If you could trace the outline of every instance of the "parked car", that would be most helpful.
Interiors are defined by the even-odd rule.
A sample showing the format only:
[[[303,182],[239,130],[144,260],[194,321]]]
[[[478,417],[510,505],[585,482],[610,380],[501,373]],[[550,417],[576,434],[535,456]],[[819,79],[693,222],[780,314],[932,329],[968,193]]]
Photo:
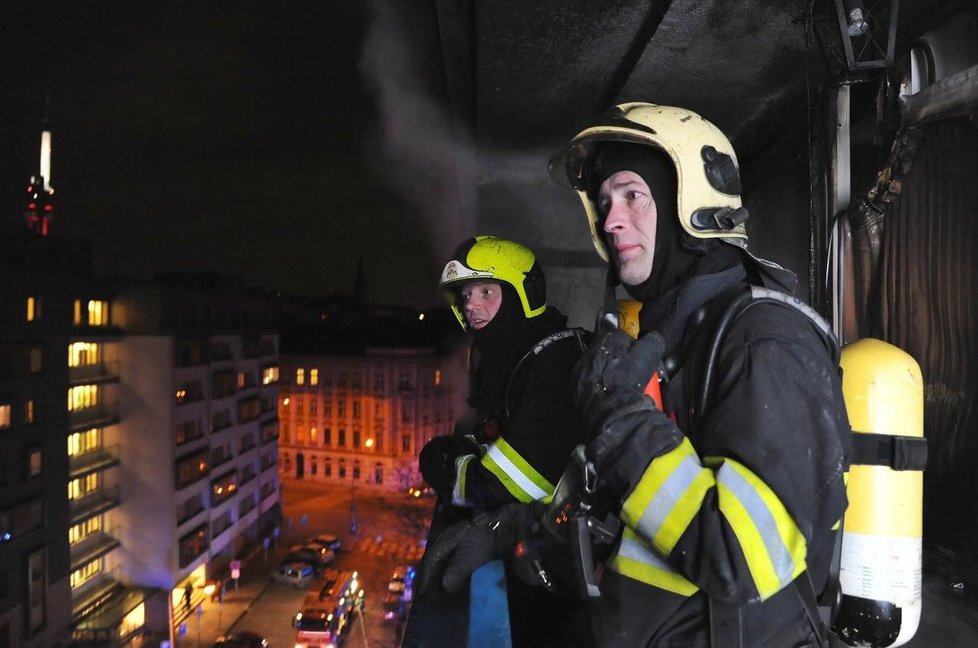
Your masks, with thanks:
[[[317,542],[323,544],[328,548],[336,552],[340,551],[342,544],[341,540],[335,534],[320,534],[309,540],[312,542]]]
[[[302,561],[320,565],[327,565],[333,562],[335,555],[334,551],[318,544],[308,544],[296,545],[290,548],[290,555],[299,557]]]
[[[312,565],[304,562],[293,562],[291,561],[284,564],[271,574],[272,581],[302,589],[308,586],[315,576],[315,571]]]
[[[416,498],[425,497],[433,497],[437,494],[431,487],[424,483],[421,483],[411,487],[407,491],[408,495]]]
[[[401,594],[413,583],[415,571],[413,566],[396,566],[393,572],[388,587],[388,591]]]
[[[259,634],[248,631],[239,631],[219,637],[212,648],[267,648],[268,644],[267,640]]]

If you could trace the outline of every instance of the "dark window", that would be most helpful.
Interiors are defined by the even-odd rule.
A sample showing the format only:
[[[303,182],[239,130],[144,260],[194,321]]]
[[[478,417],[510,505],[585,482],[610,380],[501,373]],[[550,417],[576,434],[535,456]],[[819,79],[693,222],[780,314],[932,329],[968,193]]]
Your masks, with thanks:
[[[203,450],[183,458],[177,460],[175,467],[175,485],[178,490],[204,477],[208,472],[209,468],[208,461],[209,449],[203,449]]]
[[[259,417],[261,412],[260,405],[260,400],[258,396],[255,397],[244,399],[238,402],[238,424],[253,420]]]
[[[237,387],[237,374],[232,370],[214,372],[212,376],[212,398],[220,398],[235,394]]]
[[[179,542],[179,563],[181,568],[185,567],[206,551],[209,545],[207,534],[207,524],[202,524],[186,535],[181,538]]]
[[[176,445],[178,446],[183,444],[200,438],[204,436],[204,431],[200,419],[194,419],[178,424],[176,431]]]
[[[28,632],[33,635],[42,629],[46,622],[46,594],[47,590],[46,555],[46,548],[41,548],[28,555]]]

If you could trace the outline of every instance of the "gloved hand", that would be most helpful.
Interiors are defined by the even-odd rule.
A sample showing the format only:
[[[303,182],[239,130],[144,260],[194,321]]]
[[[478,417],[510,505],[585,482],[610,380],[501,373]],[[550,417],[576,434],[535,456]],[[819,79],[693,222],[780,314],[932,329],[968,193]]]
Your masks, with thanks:
[[[484,450],[472,437],[452,436],[436,436],[426,443],[419,454],[419,469],[425,482],[439,494],[450,493],[454,485],[456,469],[455,462],[457,457],[467,454],[472,454],[478,457],[484,454]]]
[[[420,565],[418,579],[418,589],[421,594],[440,583],[447,592],[454,592],[465,583],[474,571],[494,558],[510,556],[519,541],[530,536],[541,507],[535,503],[526,504],[513,503],[492,512],[479,514],[472,520],[459,522],[445,530],[426,551]]]
[[[589,440],[584,453],[594,466],[600,479],[616,498],[622,498],[629,493],[651,459],[679,444],[681,434],[669,418],[657,409],[651,399],[643,394],[645,386],[662,364],[664,341],[657,333],[649,333],[634,341],[624,331],[616,330],[602,336],[585,353],[575,368],[572,379],[575,400],[582,413]]]

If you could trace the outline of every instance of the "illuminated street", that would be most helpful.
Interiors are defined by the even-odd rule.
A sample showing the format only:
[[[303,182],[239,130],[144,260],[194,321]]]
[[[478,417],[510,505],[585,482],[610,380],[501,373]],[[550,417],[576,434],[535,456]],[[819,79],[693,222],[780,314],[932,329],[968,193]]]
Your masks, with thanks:
[[[421,554],[420,538],[424,537],[423,524],[430,516],[433,500],[391,494],[380,496],[359,489],[355,492],[358,532],[355,536],[350,533],[350,511],[351,493],[349,489],[283,478],[285,520],[279,545],[270,555],[269,570],[276,566],[289,547],[303,537],[332,532],[343,541],[343,548],[337,555],[335,566],[340,569],[359,570],[367,598],[363,625],[356,621],[343,644],[349,648],[383,648],[396,646],[395,622],[383,620],[382,603],[393,568],[397,565],[415,563]],[[273,648],[292,647],[296,635],[290,621],[301,605],[305,591],[273,583],[262,591],[248,611],[230,630],[252,630],[265,636]],[[196,647],[191,640],[185,647]],[[189,638],[194,639],[192,629]]]

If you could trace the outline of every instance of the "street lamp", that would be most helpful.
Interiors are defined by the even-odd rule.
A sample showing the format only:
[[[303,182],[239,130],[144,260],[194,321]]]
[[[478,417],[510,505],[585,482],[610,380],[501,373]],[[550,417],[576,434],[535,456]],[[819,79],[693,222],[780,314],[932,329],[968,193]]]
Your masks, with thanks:
[[[355,491],[355,484],[352,475],[352,469],[351,472],[351,503],[350,507],[351,511],[351,520],[350,531],[353,535],[357,534],[358,529],[356,521],[356,514]]]

